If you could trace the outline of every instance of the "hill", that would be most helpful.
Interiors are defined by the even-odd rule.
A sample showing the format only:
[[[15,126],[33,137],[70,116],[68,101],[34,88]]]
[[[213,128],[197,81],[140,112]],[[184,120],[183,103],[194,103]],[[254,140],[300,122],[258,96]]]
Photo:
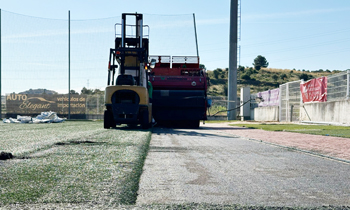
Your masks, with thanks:
[[[321,69],[316,71],[283,69],[263,68],[258,71],[251,67],[244,67],[240,66],[238,69],[237,84],[237,95],[240,96],[240,88],[243,87],[249,86],[251,90],[251,93],[255,93],[271,89],[278,88],[282,84],[289,82],[300,80],[302,77],[305,81],[314,78],[330,75],[341,72],[337,70],[332,71],[326,70],[325,71]],[[224,69],[216,69],[213,71],[208,70],[207,73],[210,79],[210,85],[208,89],[208,95],[215,96],[227,96],[227,88],[228,68]]]
[[[31,89],[18,93],[21,94],[59,94],[56,91],[44,89]]]

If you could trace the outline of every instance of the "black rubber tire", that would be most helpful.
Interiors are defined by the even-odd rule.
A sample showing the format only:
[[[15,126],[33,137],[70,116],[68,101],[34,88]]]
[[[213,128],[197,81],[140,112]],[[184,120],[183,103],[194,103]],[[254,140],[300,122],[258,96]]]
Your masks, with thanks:
[[[132,129],[136,129],[137,128],[137,124],[127,124],[128,127]]]
[[[104,113],[104,128],[107,129],[116,127],[116,123],[114,122],[113,115],[111,111],[105,110]]]
[[[110,128],[109,115],[109,114],[107,110],[105,110],[104,113],[104,129],[109,129]]]
[[[150,128],[149,117],[149,115],[148,110],[144,110],[141,115],[141,125],[142,129],[146,129]]]
[[[194,120],[189,122],[190,128],[197,129],[200,127],[200,120]]]

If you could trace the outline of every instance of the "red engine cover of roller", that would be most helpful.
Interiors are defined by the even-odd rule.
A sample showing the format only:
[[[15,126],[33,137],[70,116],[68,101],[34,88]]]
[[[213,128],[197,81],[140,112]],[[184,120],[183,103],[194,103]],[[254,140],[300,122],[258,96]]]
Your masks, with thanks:
[[[206,80],[205,73],[202,69],[198,68],[154,68],[150,76],[150,80],[152,84],[154,89],[167,89],[188,90],[206,90]]]
[[[206,84],[205,77],[203,76],[196,76],[191,77],[183,76],[151,76],[150,79],[154,89],[175,89],[180,90],[184,89],[189,90],[189,89],[194,90],[205,90],[206,88]]]

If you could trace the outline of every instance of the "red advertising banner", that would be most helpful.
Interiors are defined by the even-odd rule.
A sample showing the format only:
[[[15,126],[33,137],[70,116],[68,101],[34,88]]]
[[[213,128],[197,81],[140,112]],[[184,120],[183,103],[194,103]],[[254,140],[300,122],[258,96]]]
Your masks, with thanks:
[[[302,84],[300,84],[300,89],[302,96],[303,101],[304,103],[311,102],[326,102],[327,100],[327,77],[322,77],[320,78],[316,78],[308,81]]]

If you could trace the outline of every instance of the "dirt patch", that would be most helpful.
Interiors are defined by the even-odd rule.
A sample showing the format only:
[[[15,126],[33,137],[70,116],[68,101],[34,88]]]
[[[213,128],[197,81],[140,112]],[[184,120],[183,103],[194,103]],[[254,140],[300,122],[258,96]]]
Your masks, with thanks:
[[[72,145],[87,144],[96,145],[100,144],[104,144],[107,142],[102,142],[86,141],[69,141],[67,142],[58,142],[54,144],[56,145],[60,145],[58,146],[67,145]]]

